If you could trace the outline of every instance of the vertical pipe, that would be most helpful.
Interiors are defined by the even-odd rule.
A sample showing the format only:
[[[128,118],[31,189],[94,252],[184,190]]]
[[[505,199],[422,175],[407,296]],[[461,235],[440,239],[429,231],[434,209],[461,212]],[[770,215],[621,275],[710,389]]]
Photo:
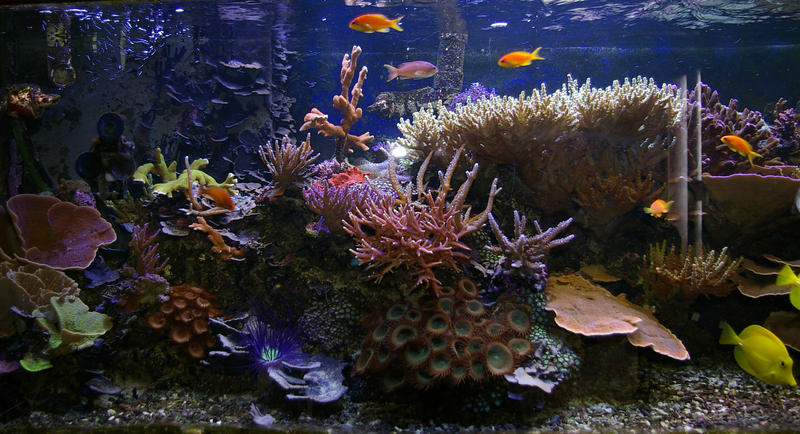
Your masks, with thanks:
[[[676,183],[674,190],[675,212],[677,219],[675,223],[681,239],[681,244],[682,252],[686,252],[688,244],[688,153],[687,145],[688,135],[687,122],[688,118],[686,110],[682,110],[680,125],[678,132],[677,142],[674,148],[674,176],[671,177]],[[685,74],[679,79],[680,91],[680,97],[683,101],[687,101],[687,78]]]
[[[702,88],[701,73],[699,68],[697,71],[697,81],[695,89],[696,99],[695,124],[696,134],[696,141],[695,152],[696,158],[695,179],[698,183],[702,182]],[[698,193],[695,203],[695,231],[694,242],[696,250],[696,255],[699,257],[702,253],[702,237],[703,207],[702,196]]]

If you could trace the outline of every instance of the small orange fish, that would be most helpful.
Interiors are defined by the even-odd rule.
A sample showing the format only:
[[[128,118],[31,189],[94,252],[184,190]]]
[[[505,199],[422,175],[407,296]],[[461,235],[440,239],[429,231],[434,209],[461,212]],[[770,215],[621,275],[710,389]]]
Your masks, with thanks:
[[[235,210],[235,205],[227,189],[222,187],[214,186],[199,186],[199,192],[201,195],[205,195],[211,198],[217,205],[225,208],[231,210]]]
[[[401,80],[406,79],[419,79],[428,78],[434,75],[438,72],[438,68],[434,65],[426,61],[413,61],[403,63],[395,67],[391,65],[383,65],[387,68],[388,78],[387,82],[391,81],[398,76]]]
[[[403,15],[395,19],[390,19],[381,14],[364,14],[353,19],[348,25],[351,29],[367,33],[371,33],[375,32],[386,33],[390,31],[390,28],[394,29],[398,31],[403,31],[403,30],[398,23],[403,17]]]
[[[653,201],[649,207],[644,207],[644,211],[648,214],[654,217],[659,218],[663,215],[669,212],[670,206],[674,201],[667,202],[662,199],[657,199]]]
[[[517,51],[508,53],[502,56],[498,61],[499,66],[507,68],[513,68],[530,65],[533,60],[543,60],[544,58],[538,55],[539,51],[542,47],[537,47],[535,50],[529,53],[524,51]]]
[[[731,150],[736,152],[743,156],[747,157],[752,167],[753,165],[753,156],[761,157],[763,156],[753,151],[751,145],[744,139],[738,136],[732,135],[726,135],[721,138],[721,141],[727,145]]]

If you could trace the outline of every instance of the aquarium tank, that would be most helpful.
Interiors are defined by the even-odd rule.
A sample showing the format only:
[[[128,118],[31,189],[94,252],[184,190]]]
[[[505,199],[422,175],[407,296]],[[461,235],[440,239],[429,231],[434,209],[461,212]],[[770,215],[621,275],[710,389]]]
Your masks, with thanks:
[[[800,338],[800,3],[794,0],[203,0],[194,1],[0,2],[0,415],[0,432],[233,432],[260,429],[297,432],[678,431],[800,431],[799,351]]]

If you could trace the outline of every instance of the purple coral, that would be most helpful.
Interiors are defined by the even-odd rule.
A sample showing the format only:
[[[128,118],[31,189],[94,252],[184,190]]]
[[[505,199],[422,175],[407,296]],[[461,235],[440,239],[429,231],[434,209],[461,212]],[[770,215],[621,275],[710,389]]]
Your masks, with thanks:
[[[381,200],[382,193],[366,184],[352,184],[341,187],[337,187],[322,181],[303,191],[305,202],[309,209],[322,216],[322,224],[333,233],[344,233],[343,221],[348,218],[348,214],[358,209],[363,209],[367,203]]]
[[[488,98],[495,95],[495,88],[490,91],[479,83],[476,82],[471,84],[469,88],[454,96],[452,102],[448,105],[448,109],[453,110],[457,104],[466,104],[470,102],[475,102],[481,99]]]

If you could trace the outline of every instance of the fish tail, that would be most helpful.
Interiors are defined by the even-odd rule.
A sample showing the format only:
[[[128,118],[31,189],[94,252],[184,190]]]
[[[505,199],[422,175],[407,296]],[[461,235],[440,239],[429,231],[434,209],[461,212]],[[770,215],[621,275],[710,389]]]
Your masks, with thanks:
[[[539,52],[542,47],[538,47],[530,53],[531,57],[531,60],[543,60],[546,58],[541,57],[539,54]]]
[[[722,332],[719,340],[719,344],[726,345],[739,345],[743,342],[741,340],[728,323],[723,320],[720,324],[720,328],[722,328]]]
[[[387,82],[389,82],[396,78],[399,74],[399,70],[391,65],[386,64],[383,66],[387,68],[388,77]]]
[[[643,209],[645,213],[650,214],[652,214],[652,209],[649,207],[644,207]]]
[[[404,17],[405,16],[401,16],[393,20],[390,20],[390,27],[398,31],[401,31],[402,33],[403,29],[399,26],[399,21],[403,19]]]
[[[798,276],[794,273],[789,265],[784,265],[777,277],[776,285],[780,286],[791,285],[798,285]]]

